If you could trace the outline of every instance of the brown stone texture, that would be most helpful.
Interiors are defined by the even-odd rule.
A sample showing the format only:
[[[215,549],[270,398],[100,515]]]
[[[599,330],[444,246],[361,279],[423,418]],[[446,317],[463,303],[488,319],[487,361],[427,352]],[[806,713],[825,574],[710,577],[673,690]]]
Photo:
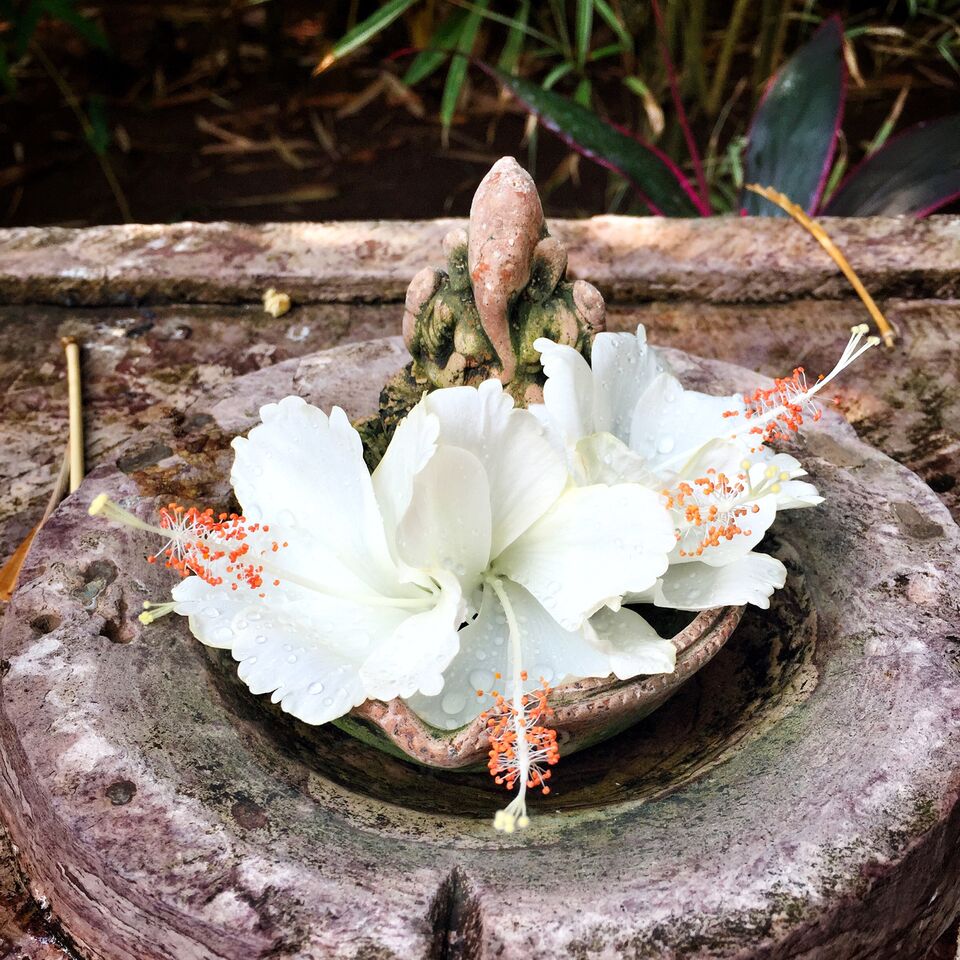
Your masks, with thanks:
[[[39,539],[3,627],[6,818],[19,845],[16,858],[0,860],[0,955],[52,959],[71,937],[82,956],[583,956],[915,957],[938,937],[958,910],[956,528],[960,505],[958,431],[960,220],[830,221],[828,226],[902,335],[896,351],[871,353],[837,383],[839,405],[868,447],[833,422],[808,445],[817,481],[831,489],[826,507],[779,523],[773,544],[795,575],[769,615],[751,610],[729,644],[672,701],[634,730],[560,764],[565,787],[540,806],[528,836],[506,842],[488,832],[497,795],[470,774],[424,776],[331,730],[310,730],[288,722],[238,687],[228,659],[206,655],[174,621],[145,631],[134,619],[136,603],[164,587],[134,563],[140,544],[87,524],[81,497],[69,498]],[[455,220],[422,224],[189,225],[5,232],[0,242],[0,380],[6,405],[0,436],[0,550],[7,556],[38,517],[62,453],[66,416],[59,336],[74,333],[83,343],[90,480],[129,494],[207,499],[226,492],[210,479],[231,434],[249,425],[259,403],[290,391],[359,409],[372,402],[383,371],[403,358],[395,343],[336,364],[317,350],[399,331],[403,291],[417,269],[440,258],[440,242]],[[676,221],[599,218],[549,226],[569,246],[571,267],[605,294],[612,330],[646,323],[651,340],[770,374],[828,370],[862,310],[819,247],[785,221]],[[253,305],[268,285],[294,294],[295,308],[276,321]],[[750,375],[710,364],[686,372],[732,388]],[[919,473],[926,486],[870,448],[875,447]],[[361,369],[348,384],[335,370]]]

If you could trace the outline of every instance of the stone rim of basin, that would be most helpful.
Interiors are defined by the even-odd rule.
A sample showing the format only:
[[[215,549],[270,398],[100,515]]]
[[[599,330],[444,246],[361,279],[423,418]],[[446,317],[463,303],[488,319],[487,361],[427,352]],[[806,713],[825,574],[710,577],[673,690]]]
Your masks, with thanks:
[[[83,497],[95,484],[112,483],[120,495],[150,496],[169,474],[195,482],[182,458],[126,474],[105,465],[41,534],[2,632],[11,665],[4,681],[1,785],[22,870],[81,949],[110,956],[266,956],[279,950],[335,956],[337,944],[362,942],[408,956],[429,955],[433,911],[452,877],[474,906],[448,928],[505,950],[564,955],[585,941],[612,954],[623,940],[684,952],[708,938],[718,956],[758,957],[826,942],[824,957],[845,957],[851,944],[864,955],[904,931],[920,915],[931,931],[956,901],[957,870],[945,861],[956,822],[955,772],[960,744],[945,719],[960,706],[960,682],[951,663],[945,614],[958,590],[957,531],[941,503],[915,475],[863,444],[836,416],[825,415],[808,446],[815,478],[833,491],[817,524],[784,517],[784,535],[802,551],[797,563],[818,610],[815,690],[762,727],[732,728],[719,762],[662,786],[654,801],[629,794],[594,810],[566,809],[562,789],[550,797],[521,841],[492,834],[485,819],[455,811],[425,813],[333,783],[301,752],[285,753],[263,736],[263,715],[240,716],[205,672],[202,649],[172,620],[115,640],[105,625],[125,597],[129,613],[163,582],[162,571],[116,575],[90,562],[108,551],[141,549],[124,531],[92,526]],[[242,379],[243,396],[214,405],[209,431],[237,432],[255,416],[256,402],[299,390],[321,406],[351,395],[334,364],[303,358]],[[370,370],[403,363],[396,345],[382,341],[335,352],[353,364],[358,414],[373,408]],[[669,352],[670,363],[696,386],[743,382],[747,372]],[[816,545],[864,539],[874,546],[864,557],[847,550],[811,563]],[[462,775],[415,773],[424,793],[452,790]],[[571,899],[592,905],[545,926],[542,911],[560,911]],[[406,766],[384,756],[371,775]],[[97,581],[98,596],[84,594],[83,569]],[[337,764],[352,762],[339,737]],[[186,699],[180,681],[197,688]]]

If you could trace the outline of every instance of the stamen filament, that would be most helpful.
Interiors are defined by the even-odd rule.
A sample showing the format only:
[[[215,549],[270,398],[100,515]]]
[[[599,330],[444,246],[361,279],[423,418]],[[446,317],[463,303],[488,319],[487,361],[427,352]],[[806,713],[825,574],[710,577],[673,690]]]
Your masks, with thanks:
[[[101,515],[108,519],[118,523],[155,534],[165,538],[169,533],[158,526],[150,524],[142,520],[131,512],[121,507],[105,493],[100,493],[91,502],[88,510],[89,516],[97,516]]]
[[[776,426],[780,423],[794,433],[804,421],[804,410],[815,421],[823,414],[813,400],[821,390],[866,352],[879,344],[880,338],[866,335],[870,330],[866,323],[851,327],[851,335],[840,357],[834,367],[827,375],[820,378],[811,386],[807,385],[803,368],[797,368],[791,377],[775,380],[774,388],[757,390],[753,395],[744,398],[746,410],[731,410],[723,415],[730,417],[742,416],[746,422],[742,428],[723,438],[733,441],[755,439],[757,448],[770,439],[782,438],[785,434],[774,435]],[[680,450],[660,462],[660,469],[670,469],[687,464],[700,449],[700,445]]]
[[[245,556],[249,559],[245,543],[237,548],[236,527],[224,531],[224,537],[217,536],[216,530],[224,528],[211,522],[203,523],[207,515],[194,511],[184,511],[174,505],[161,513],[167,526],[157,526],[144,521],[109,498],[106,493],[100,493],[91,503],[88,511],[91,516],[103,516],[111,521],[162,537],[166,542],[158,554],[168,556],[168,564],[183,575],[198,574],[215,586],[223,582],[221,578],[210,579],[208,563],[226,556],[233,563]],[[254,571],[246,578],[248,586],[257,590],[263,582],[262,574],[266,573],[275,585],[286,582],[325,596],[365,605],[418,610],[430,608],[435,602],[431,596],[415,597],[389,597],[378,593],[362,594],[349,593],[332,587],[317,580],[297,574],[270,560],[267,551],[260,551],[253,568],[237,562],[239,572],[238,579],[244,579],[244,569]],[[164,613],[141,615],[141,620],[147,624]],[[231,522],[242,523],[242,518],[233,517]],[[236,590],[237,583],[231,581],[230,586]],[[201,563],[197,561],[196,554],[200,554]],[[279,547],[275,542],[273,553]]]
[[[158,602],[144,601],[143,606],[143,611],[138,618],[141,623],[148,625],[161,618],[175,611],[176,604],[174,601]]]
[[[485,714],[491,746],[488,769],[498,784],[505,784],[508,790],[518,785],[517,794],[506,808],[498,811],[494,820],[494,829],[508,834],[529,824],[526,806],[526,793],[529,788],[540,786],[545,794],[550,792],[546,782],[551,772],[543,768],[558,762],[559,754],[555,732],[544,724],[543,719],[553,713],[547,705],[548,685],[543,681],[543,689],[533,694],[523,693],[528,674],[522,669],[521,630],[513,607],[501,580],[492,574],[484,581],[494,592],[503,607],[508,627],[511,658],[512,703],[495,692],[496,708]]]

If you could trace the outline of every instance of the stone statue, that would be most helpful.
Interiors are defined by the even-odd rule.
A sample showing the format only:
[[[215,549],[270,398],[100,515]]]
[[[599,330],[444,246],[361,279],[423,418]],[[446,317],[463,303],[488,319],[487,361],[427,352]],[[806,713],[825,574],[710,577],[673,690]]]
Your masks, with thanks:
[[[514,158],[501,158],[482,179],[471,205],[468,229],[457,228],[446,235],[443,245],[447,269],[423,268],[408,286],[402,323],[403,337],[413,359],[407,368],[385,386],[381,396],[381,416],[357,425],[364,437],[370,465],[376,463],[398,420],[418,401],[424,390],[459,385],[474,385],[498,376],[519,405],[541,400],[544,379],[534,341],[541,337],[574,346],[588,357],[594,335],[605,328],[605,306],[601,294],[588,282],[565,280],[567,257],[563,245],[548,233],[534,181]]]

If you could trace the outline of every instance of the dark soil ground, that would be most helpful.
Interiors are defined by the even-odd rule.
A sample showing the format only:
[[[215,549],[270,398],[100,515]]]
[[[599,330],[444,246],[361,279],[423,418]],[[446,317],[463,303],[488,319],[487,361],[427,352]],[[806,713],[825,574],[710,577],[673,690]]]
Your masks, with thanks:
[[[437,116],[443,71],[410,95],[381,77],[401,73],[403,61],[388,62],[385,57],[405,41],[401,32],[386,36],[377,47],[316,78],[310,76],[319,49],[313,31],[324,18],[323,3],[274,2],[248,8],[206,0],[191,5],[110,1],[97,8],[111,51],[93,52],[64,25],[43,22],[35,37],[66,84],[66,93],[37,58],[29,58],[19,70],[17,90],[0,98],[0,226],[61,224],[78,226],[122,221],[122,207],[66,98],[70,94],[89,115],[92,95],[102,97],[106,156],[133,221],[415,218],[465,214],[478,179],[499,155],[514,154],[529,166],[533,160],[524,139],[525,117],[478,72],[444,148]],[[942,61],[905,63],[868,77],[866,87],[851,86],[845,126],[852,158],[879,128],[903,84],[913,84],[897,129],[956,110],[960,80]],[[582,216],[609,211],[609,178],[603,170],[583,160],[574,179],[562,176],[567,150],[545,130],[537,138],[535,172],[549,216]],[[692,121],[702,143],[712,125],[693,112]],[[626,201],[617,212],[643,212]],[[747,97],[740,109],[743,123],[750,111]]]

